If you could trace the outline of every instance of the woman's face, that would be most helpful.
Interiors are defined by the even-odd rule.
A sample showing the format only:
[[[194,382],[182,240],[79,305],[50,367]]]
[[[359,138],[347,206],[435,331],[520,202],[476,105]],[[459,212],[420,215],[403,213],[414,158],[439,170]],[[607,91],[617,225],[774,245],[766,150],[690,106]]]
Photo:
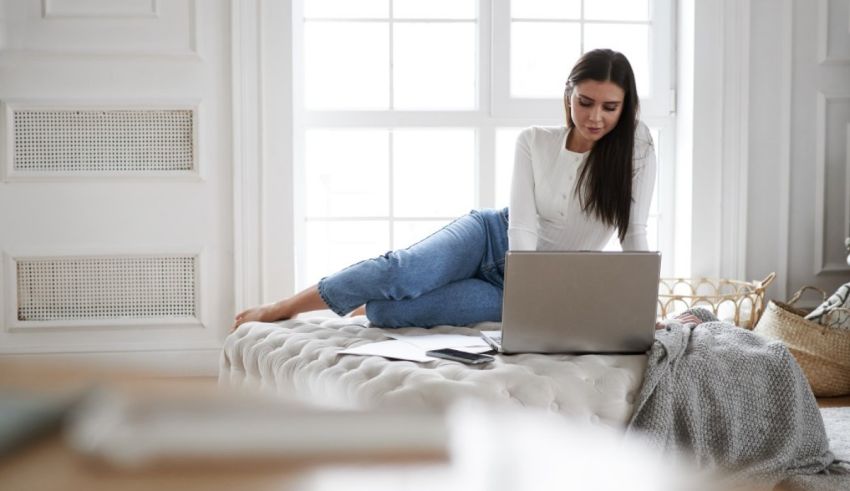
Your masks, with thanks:
[[[593,80],[585,80],[574,87],[569,101],[570,113],[573,123],[574,129],[571,133],[573,146],[586,150],[608,133],[616,126],[621,114],[625,95],[623,89],[611,81],[600,82]]]

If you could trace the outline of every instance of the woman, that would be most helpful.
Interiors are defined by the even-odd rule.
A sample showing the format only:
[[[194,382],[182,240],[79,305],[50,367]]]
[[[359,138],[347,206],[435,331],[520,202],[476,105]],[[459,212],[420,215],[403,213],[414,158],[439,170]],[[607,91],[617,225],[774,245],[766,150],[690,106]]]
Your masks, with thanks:
[[[472,211],[413,246],[358,263],[322,279],[318,284],[279,302],[251,308],[237,315],[234,328],[245,322],[285,320],[305,311],[329,309],[340,315],[364,313],[373,324],[386,327],[415,326],[428,327],[441,324],[462,325],[501,319],[504,260],[507,249],[516,250],[601,250],[616,230],[624,250],[647,250],[646,227],[656,170],[654,151],[648,128],[637,120],[639,104],[632,68],[624,55],[610,50],[593,50],[581,57],[570,73],[565,89],[566,127],[528,127],[518,138],[509,209]]]

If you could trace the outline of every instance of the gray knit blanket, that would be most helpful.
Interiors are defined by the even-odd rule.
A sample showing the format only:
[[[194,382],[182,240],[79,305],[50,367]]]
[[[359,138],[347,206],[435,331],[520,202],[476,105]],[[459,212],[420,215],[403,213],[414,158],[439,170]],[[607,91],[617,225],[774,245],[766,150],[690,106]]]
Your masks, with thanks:
[[[783,344],[767,340],[749,331],[714,320],[697,324],[671,324],[656,333],[656,341],[651,349],[644,380],[627,433],[641,435],[664,451],[691,458],[699,468],[715,471],[736,482],[755,482],[761,485],[773,485],[783,482],[790,489],[850,489],[850,464],[836,460],[830,451],[824,425],[815,399],[799,366]],[[698,316],[705,318],[705,311]]]

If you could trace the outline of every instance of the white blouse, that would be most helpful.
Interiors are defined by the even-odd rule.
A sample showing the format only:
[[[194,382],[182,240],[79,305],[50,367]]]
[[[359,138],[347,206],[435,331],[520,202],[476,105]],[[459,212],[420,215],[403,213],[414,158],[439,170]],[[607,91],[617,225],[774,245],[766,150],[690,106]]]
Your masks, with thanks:
[[[616,231],[616,227],[609,226],[583,211],[575,190],[579,172],[589,153],[577,153],[565,149],[569,131],[568,127],[531,127],[522,131],[517,140],[509,209],[509,249],[514,250],[601,250]],[[632,203],[627,234],[621,244],[623,250],[648,250],[646,228],[656,175],[656,160],[651,134],[645,124],[639,122],[635,133],[633,165]]]

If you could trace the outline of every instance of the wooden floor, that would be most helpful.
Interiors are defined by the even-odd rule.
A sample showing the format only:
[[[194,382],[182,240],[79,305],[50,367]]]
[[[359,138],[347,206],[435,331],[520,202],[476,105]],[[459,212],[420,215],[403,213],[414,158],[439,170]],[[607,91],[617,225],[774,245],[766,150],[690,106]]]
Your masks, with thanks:
[[[828,398],[820,398],[817,400],[818,404],[821,408],[830,407],[850,407],[850,395],[845,396]]]

